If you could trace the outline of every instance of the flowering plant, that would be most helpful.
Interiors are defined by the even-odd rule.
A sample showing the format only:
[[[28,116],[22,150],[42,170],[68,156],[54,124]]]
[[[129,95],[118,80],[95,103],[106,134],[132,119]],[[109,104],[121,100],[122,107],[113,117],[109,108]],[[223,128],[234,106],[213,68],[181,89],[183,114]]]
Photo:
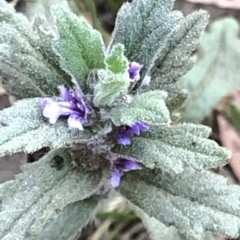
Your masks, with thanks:
[[[2,240],[11,239],[73,239],[95,214],[99,207],[99,202],[116,194],[120,194],[126,198],[130,205],[143,220],[154,239],[154,223],[177,227],[181,239],[201,239],[206,231],[217,233],[232,237],[237,237],[240,229],[240,187],[228,185],[224,178],[205,169],[225,165],[230,157],[229,152],[207,138],[211,131],[207,126],[182,123],[173,120],[175,110],[179,108],[187,97],[186,92],[178,86],[177,81],[192,68],[190,55],[196,49],[199,38],[207,23],[207,14],[202,10],[185,17],[178,11],[172,11],[174,0],[134,0],[130,3],[125,3],[117,14],[116,25],[110,45],[105,48],[101,35],[82,19],[58,5],[54,5],[50,10],[55,21],[55,27],[49,31],[43,27],[44,18],[37,16],[32,24],[23,16],[17,13],[2,0],[0,0],[0,72],[3,77],[3,84],[18,100],[13,106],[0,112],[0,156],[21,152],[32,153],[44,148],[50,149],[39,161],[26,165],[21,174],[17,175],[15,180],[0,185],[0,236]]]

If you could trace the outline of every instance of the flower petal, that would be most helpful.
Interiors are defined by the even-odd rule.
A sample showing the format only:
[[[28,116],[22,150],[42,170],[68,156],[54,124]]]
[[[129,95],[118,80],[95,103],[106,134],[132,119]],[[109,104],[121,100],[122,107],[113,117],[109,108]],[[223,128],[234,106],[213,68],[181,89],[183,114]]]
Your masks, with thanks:
[[[41,105],[42,111],[45,107],[49,102],[49,101],[53,101],[51,99],[47,98],[43,99],[41,101]]]
[[[140,135],[141,132],[144,132],[149,131],[149,127],[147,125],[140,121],[135,122],[133,125],[132,125],[128,131],[130,134],[131,135]]]
[[[132,126],[123,125],[117,128],[118,134],[118,143],[124,145],[129,145],[131,142],[131,136],[134,135],[140,135],[141,132],[144,132],[149,131],[149,126],[144,123],[140,121],[136,121]]]
[[[62,85],[60,86],[59,87],[61,97],[65,100],[63,101],[71,101],[73,98],[71,95],[69,90],[63,85]]]
[[[119,158],[121,159],[117,159],[113,164],[113,168],[114,170],[111,179],[111,184],[114,188],[119,186],[120,185],[120,181],[122,176],[124,172],[126,172],[134,170],[140,170],[142,169],[139,163],[136,162],[136,161],[125,159]]]
[[[142,168],[138,162],[131,160],[126,159],[122,159],[123,163],[122,161],[123,168],[122,171],[126,172],[134,170],[141,170]]]
[[[131,62],[129,65],[129,71],[128,69],[130,78],[131,79],[135,81],[141,80],[140,79],[140,72],[143,67],[144,66],[136,62]]]
[[[80,99],[80,102],[76,104],[77,107],[83,114],[84,119],[87,119],[87,116],[90,112],[90,110],[87,106],[84,100],[82,99]]]
[[[124,145],[129,145],[131,142],[130,137],[126,135],[118,135],[118,143]]]
[[[131,160],[123,158],[121,158],[117,159],[114,163],[114,168],[119,170],[121,172],[125,172],[134,170],[138,170],[142,169],[139,163],[133,160]]]
[[[112,187],[116,188],[117,187],[120,185],[120,181],[121,179],[122,173],[116,169],[115,170],[112,175],[111,179],[111,183]]]
[[[83,129],[82,120],[78,115],[72,114],[71,114],[68,119],[68,124],[70,128],[75,128],[80,130],[81,132]]]
[[[149,126],[145,124],[142,122],[139,121],[137,122],[136,123],[142,133],[143,132],[149,131]]]
[[[61,105],[61,103],[53,101],[54,100],[49,99],[45,101],[47,102],[43,102],[44,109],[43,110],[43,116],[47,118],[49,118],[49,122],[52,124],[55,124],[58,119],[61,115],[67,115],[71,114],[71,109],[68,108],[63,105]]]
[[[59,117],[62,116],[69,116],[68,121],[68,125],[72,128],[76,128],[80,130],[84,130],[82,124],[87,121],[87,116],[90,112],[90,109],[89,109],[84,101],[83,96],[81,96],[80,91],[79,89],[79,94],[77,90],[78,89],[72,89],[68,90],[65,86],[61,85],[59,88],[63,101],[54,101],[51,99],[45,99],[41,102],[41,106],[43,110],[43,115],[48,118],[50,123],[55,124]]]
[[[138,124],[139,123],[134,123],[136,124],[132,125],[130,130],[129,130],[131,134],[140,135],[140,128]]]

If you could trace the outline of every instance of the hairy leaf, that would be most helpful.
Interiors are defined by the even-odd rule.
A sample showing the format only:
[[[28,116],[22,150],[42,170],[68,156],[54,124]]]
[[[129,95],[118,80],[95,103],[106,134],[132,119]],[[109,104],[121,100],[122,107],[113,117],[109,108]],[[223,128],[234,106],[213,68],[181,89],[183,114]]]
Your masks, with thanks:
[[[66,10],[60,6],[53,6],[52,9],[52,14],[55,19],[59,34],[59,38],[54,42],[54,46],[55,50],[59,55],[61,59],[61,67],[67,72],[71,74],[75,77],[84,85],[85,83],[84,81],[88,74],[91,69],[97,69],[104,68],[104,44],[101,36],[99,32],[95,30],[84,20],[79,18],[74,14]]]
[[[58,217],[44,227],[40,234],[34,239],[39,240],[66,240],[75,239],[78,232],[87,224],[89,220],[91,220],[96,212],[98,204],[96,200],[92,199],[87,199],[87,200],[75,202],[70,204],[65,207]]]
[[[0,156],[2,156],[22,151],[30,153],[38,150],[44,147],[57,148],[66,147],[74,143],[80,143],[84,142],[91,137],[90,133],[87,131],[75,132],[71,132],[68,128],[66,122],[60,121],[53,125],[43,121],[43,118],[41,110],[41,98],[35,98],[33,99],[26,99],[19,101],[9,108],[0,111]]]
[[[111,47],[118,43],[122,43],[126,49],[126,55],[129,60],[133,61],[133,60],[145,65],[145,69],[148,68],[151,61],[163,40],[170,32],[176,22],[183,18],[181,12],[170,12],[173,6],[174,0],[167,1],[165,0],[152,0],[148,1],[144,0],[135,0],[131,3],[125,3],[118,12]]]
[[[199,172],[195,171],[190,168],[186,168],[181,174],[175,175],[164,173],[155,173],[155,176],[150,170],[145,170],[139,173],[131,173],[124,177],[120,189],[121,193],[134,204],[144,211],[150,216],[155,218],[167,225],[173,225],[179,230],[181,234],[185,235],[187,239],[196,240],[202,239],[204,231],[210,231],[234,238],[238,236],[240,228],[240,188],[236,185],[229,185],[226,179],[213,173],[205,171]]]
[[[135,205],[134,204],[130,204],[131,209],[133,209],[137,215],[138,216],[140,217],[148,231],[151,238],[151,240],[157,240],[161,239],[162,240],[184,240],[184,237],[179,234],[178,230],[173,227],[167,227],[162,223],[155,218],[153,217],[148,216],[144,211]]]
[[[101,179],[101,174],[98,172],[88,172],[83,169],[73,169],[70,155],[64,150],[55,150],[50,152],[37,162],[31,164],[27,164],[24,168],[24,172],[16,176],[15,181],[10,181],[0,185],[0,199],[1,203],[0,216],[0,237],[2,240],[13,239],[30,239],[38,234],[46,223],[53,221],[57,218],[59,214],[68,204],[85,199],[92,195],[96,190]],[[65,160],[61,170],[51,167],[52,162],[55,155],[60,156]]]
[[[192,66],[190,59],[190,54],[197,46],[199,37],[207,24],[207,14],[203,11],[196,12],[185,18],[177,11],[171,11],[173,6],[174,0],[152,0],[148,1],[144,0],[134,0],[133,2],[124,4],[118,13],[116,23],[116,27],[113,36],[111,47],[118,43],[124,44],[126,49],[126,55],[128,59],[136,61],[144,65],[142,75],[151,73],[152,78],[150,87],[153,89],[157,88],[168,92],[168,106],[171,110],[179,107],[186,97],[185,93],[180,91],[175,84]]]
[[[129,126],[133,125],[137,121],[142,121],[148,124],[159,125],[168,124],[170,121],[170,115],[168,110],[165,104],[165,100],[167,96],[166,92],[156,90],[154,91],[150,91],[134,96],[131,102],[127,105],[118,107],[114,109],[110,112],[110,117],[113,122],[116,126],[125,125],[129,125]]]
[[[178,230],[174,227],[173,226],[169,227],[165,226],[162,222],[158,221],[156,218],[148,216],[143,210],[133,204],[130,204],[131,207],[139,217],[140,217],[148,231],[151,238],[151,240],[160,240],[158,239],[165,240],[186,240],[186,237],[180,234]],[[207,232],[202,240],[214,240],[216,239],[211,232]]]
[[[177,81],[184,74],[191,68],[193,64],[190,60],[190,55],[196,48],[199,42],[199,38],[205,27],[207,22],[207,17],[205,11],[200,11],[192,14],[188,16],[184,19],[179,22],[171,32],[167,38],[165,49],[159,53],[157,60],[155,62],[154,66],[151,70],[151,75],[153,79],[150,86],[154,89],[156,88],[165,89],[171,92],[171,85]]]
[[[106,57],[106,64],[108,69],[114,73],[123,73],[127,72],[128,68],[128,60],[124,55],[124,45],[120,44],[118,44],[114,46],[113,47],[110,54]]]
[[[131,146],[127,147],[121,147],[118,153],[135,159],[150,169],[159,168],[169,173],[182,173],[186,167],[190,167],[194,169],[199,170],[208,167],[208,168],[222,166],[226,165],[228,160],[230,157],[230,153],[225,149],[218,146],[216,142],[206,139],[210,133],[210,129],[207,127],[190,124],[181,124],[183,125],[169,126],[171,127],[165,126],[150,126],[150,133],[140,135],[142,136],[133,138]]]
[[[98,82],[94,88],[94,97],[93,101],[96,106],[103,106],[107,105],[109,106],[122,95],[126,95],[130,84],[130,80],[128,70],[128,61],[124,54],[124,46],[121,44],[116,44],[106,58],[105,62],[106,64],[106,69],[102,69],[98,71]]]
[[[174,86],[173,84],[173,91],[172,91],[168,93],[168,97],[166,101],[166,104],[170,112],[173,113],[174,110],[179,109],[186,100],[188,95],[187,96],[187,91],[185,89],[181,89],[178,85],[178,83]],[[176,113],[175,111],[174,113]]]
[[[94,97],[93,101],[95,106],[99,107],[100,106],[109,106],[111,105],[120,97],[127,94],[128,88],[130,84],[130,81],[128,73],[126,72],[123,74],[115,74],[110,71],[111,70],[99,70],[98,73],[99,81],[94,90]]]
[[[51,64],[54,68],[58,70],[59,74],[61,74],[62,78],[64,78],[65,82],[66,80],[69,86],[71,84],[71,80],[68,74],[61,70],[59,61],[60,61],[59,57],[53,50],[52,44],[53,38],[53,37],[55,33],[45,29],[44,26],[47,25],[48,25],[48,23],[44,17],[40,16],[36,16],[34,19],[32,27],[33,27],[34,32],[37,32],[41,41],[38,42],[38,48],[45,57]]]
[[[57,93],[57,86],[64,83],[68,84],[70,81],[66,75],[59,67],[57,62],[58,57],[49,46],[49,44],[45,45],[43,44],[54,36],[43,33],[40,35],[36,32],[28,21],[26,17],[20,14],[16,14],[13,8],[10,7],[4,0],[0,0],[0,73],[3,77],[3,83],[10,93],[16,96],[17,98],[42,96],[47,94],[52,95]],[[42,26],[34,26],[38,28]]]
[[[224,19],[216,22],[211,26],[210,30],[203,35],[201,39],[199,52],[196,64],[181,80],[181,85],[189,91],[189,98],[183,106],[181,110],[182,117],[184,121],[199,123],[208,115],[219,100],[238,86],[240,82],[239,77],[239,69],[238,62],[240,58],[240,42],[238,38],[239,27],[237,22],[229,18]]]

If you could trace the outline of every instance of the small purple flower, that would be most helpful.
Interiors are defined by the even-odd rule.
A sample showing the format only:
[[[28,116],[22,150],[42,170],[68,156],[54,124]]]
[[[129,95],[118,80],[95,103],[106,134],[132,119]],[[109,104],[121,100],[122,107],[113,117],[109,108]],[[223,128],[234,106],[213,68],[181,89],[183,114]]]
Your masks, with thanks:
[[[123,125],[125,126],[120,126],[118,129],[118,134],[117,139],[118,137],[118,143],[124,145],[129,145],[131,143],[131,139],[130,139],[132,135],[140,135],[141,132],[144,132],[149,131],[149,127],[147,125],[140,121],[138,121],[131,126]]]
[[[43,111],[43,116],[49,119],[50,124],[55,124],[59,117],[62,116],[68,116],[68,124],[70,128],[76,128],[80,130],[83,130],[83,125],[87,120],[87,116],[90,112],[89,108],[86,105],[81,95],[76,89],[72,90],[69,90],[63,86],[60,86],[59,89],[62,100],[58,101],[55,101],[51,99],[47,98],[43,100],[41,104]]]
[[[143,66],[136,62],[133,62],[129,63],[129,70],[128,70],[130,78],[133,82],[141,80],[140,79],[140,71],[142,70]]]
[[[111,179],[111,184],[114,188],[119,186],[122,175],[126,172],[134,170],[140,170],[142,169],[140,165],[135,161],[124,159],[118,159],[114,162],[113,167],[113,173]]]

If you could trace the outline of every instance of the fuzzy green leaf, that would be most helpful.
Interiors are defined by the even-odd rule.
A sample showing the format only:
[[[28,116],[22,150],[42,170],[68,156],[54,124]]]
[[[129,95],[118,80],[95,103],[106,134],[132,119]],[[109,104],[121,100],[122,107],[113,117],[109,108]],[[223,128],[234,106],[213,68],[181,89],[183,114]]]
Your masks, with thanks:
[[[36,98],[32,99],[27,99],[19,101],[11,107],[0,111],[0,156],[2,156],[22,151],[29,153],[34,152],[44,147],[57,148],[66,147],[74,143],[79,143],[86,142],[91,136],[89,132],[85,130],[86,131],[76,132],[76,133],[69,131],[66,122],[59,121],[55,125],[51,125],[43,121],[41,106],[40,104],[41,100],[40,98]]]
[[[83,169],[73,169],[73,167],[70,155],[64,150],[55,150],[50,152],[40,160],[34,163],[25,165],[23,173],[17,175],[15,181],[10,181],[0,185],[0,200],[1,204],[0,215],[0,236],[1,240],[14,239],[22,240],[35,238],[40,233],[45,224],[52,221],[57,218],[59,214],[68,204],[85,199],[92,195],[98,187],[102,175],[98,172],[88,172]],[[55,168],[51,167],[51,161],[55,155],[61,156],[64,160],[63,166],[60,170]]]
[[[157,59],[154,64],[154,66],[151,70],[151,75],[153,80],[150,87],[153,89],[159,88],[169,92],[168,107],[171,109],[175,109],[179,107],[183,103],[186,98],[186,92],[179,89],[178,84],[175,83],[192,68],[193,64],[190,58],[191,53],[197,48],[199,42],[199,38],[206,26],[208,17],[206,12],[202,11],[198,11],[188,16],[177,24],[171,32],[167,38],[166,44],[164,48],[160,52]]]
[[[87,199],[87,200],[75,202],[70,204],[66,206],[56,219],[46,225],[39,235],[34,240],[65,240],[76,239],[76,235],[94,216],[96,212],[98,204],[96,200],[92,199]]]
[[[99,32],[95,30],[84,20],[79,18],[74,14],[64,9],[60,6],[56,6],[52,7],[52,14],[56,22],[57,27],[59,35],[59,39],[54,42],[54,46],[55,50],[59,55],[61,59],[61,67],[67,72],[71,74],[75,77],[85,86],[85,79],[91,69],[97,69],[104,68],[104,44],[101,36]]]
[[[134,0],[133,2],[124,4],[117,15],[116,26],[113,36],[112,47],[119,42],[125,45],[127,59],[136,61],[144,65],[142,72],[143,77],[146,73],[151,73],[152,78],[150,87],[153,89],[159,89],[167,91],[169,93],[167,106],[172,110],[180,106],[186,96],[184,92],[182,94],[175,84],[192,66],[190,59],[190,55],[197,46],[199,38],[207,23],[207,14],[203,11],[196,12],[185,18],[177,11],[171,11],[175,0]],[[178,100],[173,99],[178,98]]]
[[[142,121],[148,124],[159,125],[168,124],[170,121],[170,115],[168,110],[165,104],[165,100],[167,96],[166,92],[156,90],[154,91],[150,91],[134,96],[131,102],[127,105],[118,107],[114,109],[110,112],[110,117],[113,122],[116,126],[125,125],[131,126],[133,124],[137,121]]]
[[[136,206],[132,204],[130,204],[132,210],[133,209],[134,210],[136,214],[140,217],[148,231],[151,238],[151,240],[160,240],[158,239],[165,240],[186,240],[186,238],[182,235],[181,235],[177,229],[172,226],[171,227],[167,227],[162,223],[155,218],[153,217],[148,216],[143,210]],[[207,232],[202,240],[216,240],[211,232]]]
[[[135,159],[150,169],[159,168],[167,172],[176,174],[183,172],[186,167],[190,167],[197,170],[200,170],[207,167],[208,168],[222,166],[226,165],[228,160],[230,157],[230,153],[225,149],[218,146],[216,142],[206,139],[210,134],[210,129],[207,127],[190,124],[185,124],[168,127],[166,126],[150,126],[150,133],[141,135],[141,137],[132,138],[132,144],[128,147],[121,147],[118,153]]]
[[[128,60],[124,55],[124,45],[120,44],[116,44],[118,45],[115,45],[111,51],[111,52],[106,58],[106,62],[107,68],[111,71],[116,74],[119,73],[123,73],[127,72],[128,68]]]
[[[148,216],[144,211],[135,205],[134,204],[130,204],[131,210],[132,208],[139,218],[140,217],[143,222],[144,225],[147,229],[151,238],[151,240],[160,240],[158,239],[165,240],[184,240],[184,237],[180,236],[178,230],[173,227],[167,227],[162,223],[155,218],[153,217]]]
[[[161,44],[166,37],[170,32],[176,22],[183,18],[181,12],[170,12],[173,6],[174,0],[148,0],[150,1],[142,0],[135,0],[131,3],[125,3],[120,9],[117,15],[116,23],[112,41],[111,46],[113,46],[118,43],[120,43],[124,45],[126,49],[126,55],[129,60],[133,61],[137,61],[144,65],[144,68],[147,69],[153,57]]]
[[[98,73],[99,81],[95,87],[94,92],[94,97],[93,101],[95,106],[99,107],[100,106],[109,106],[113,104],[118,98],[127,94],[128,88],[130,84],[129,74],[127,72],[123,73],[117,74],[112,73],[111,71],[107,69],[108,70],[99,70]]]
[[[240,41],[238,38],[239,27],[237,21],[231,18],[228,18],[214,22],[209,31],[204,34],[201,39],[199,52],[196,64],[181,80],[181,85],[189,91],[189,99],[183,106],[181,110],[182,117],[184,121],[199,123],[208,115],[220,99],[226,95],[238,86],[240,82],[239,77],[240,72],[238,64],[240,57]]]
[[[152,171],[146,170],[125,175],[120,188],[121,193],[134,204],[146,212],[149,216],[154,217],[168,226],[171,225],[175,226],[187,239],[196,240],[202,239],[204,231],[210,231],[234,238],[238,236],[240,229],[240,187],[236,185],[229,185],[226,179],[213,173],[205,171],[197,172],[187,167],[181,174],[175,175],[163,173],[157,173],[153,174]]]
[[[44,44],[54,37],[50,34],[46,35],[40,26],[35,25],[34,28],[41,28],[43,31],[39,36],[40,29],[34,31],[33,27],[28,21],[26,17],[21,14],[16,14],[13,8],[8,5],[4,0],[0,0],[0,73],[3,77],[3,83],[4,85],[10,93],[18,98],[43,96],[48,94],[53,95],[57,93],[57,86],[61,84],[66,84],[70,83],[70,79],[66,75],[60,68],[58,62],[58,58],[49,45],[50,44]]]
[[[116,44],[106,58],[105,62],[106,64],[106,69],[102,69],[98,71],[98,76],[99,82],[95,85],[94,92],[94,97],[93,101],[96,106],[103,106],[108,105],[108,106],[112,105],[114,101],[122,95],[126,95],[130,84],[130,80],[128,70],[128,61],[124,54],[124,46],[121,44]]]

